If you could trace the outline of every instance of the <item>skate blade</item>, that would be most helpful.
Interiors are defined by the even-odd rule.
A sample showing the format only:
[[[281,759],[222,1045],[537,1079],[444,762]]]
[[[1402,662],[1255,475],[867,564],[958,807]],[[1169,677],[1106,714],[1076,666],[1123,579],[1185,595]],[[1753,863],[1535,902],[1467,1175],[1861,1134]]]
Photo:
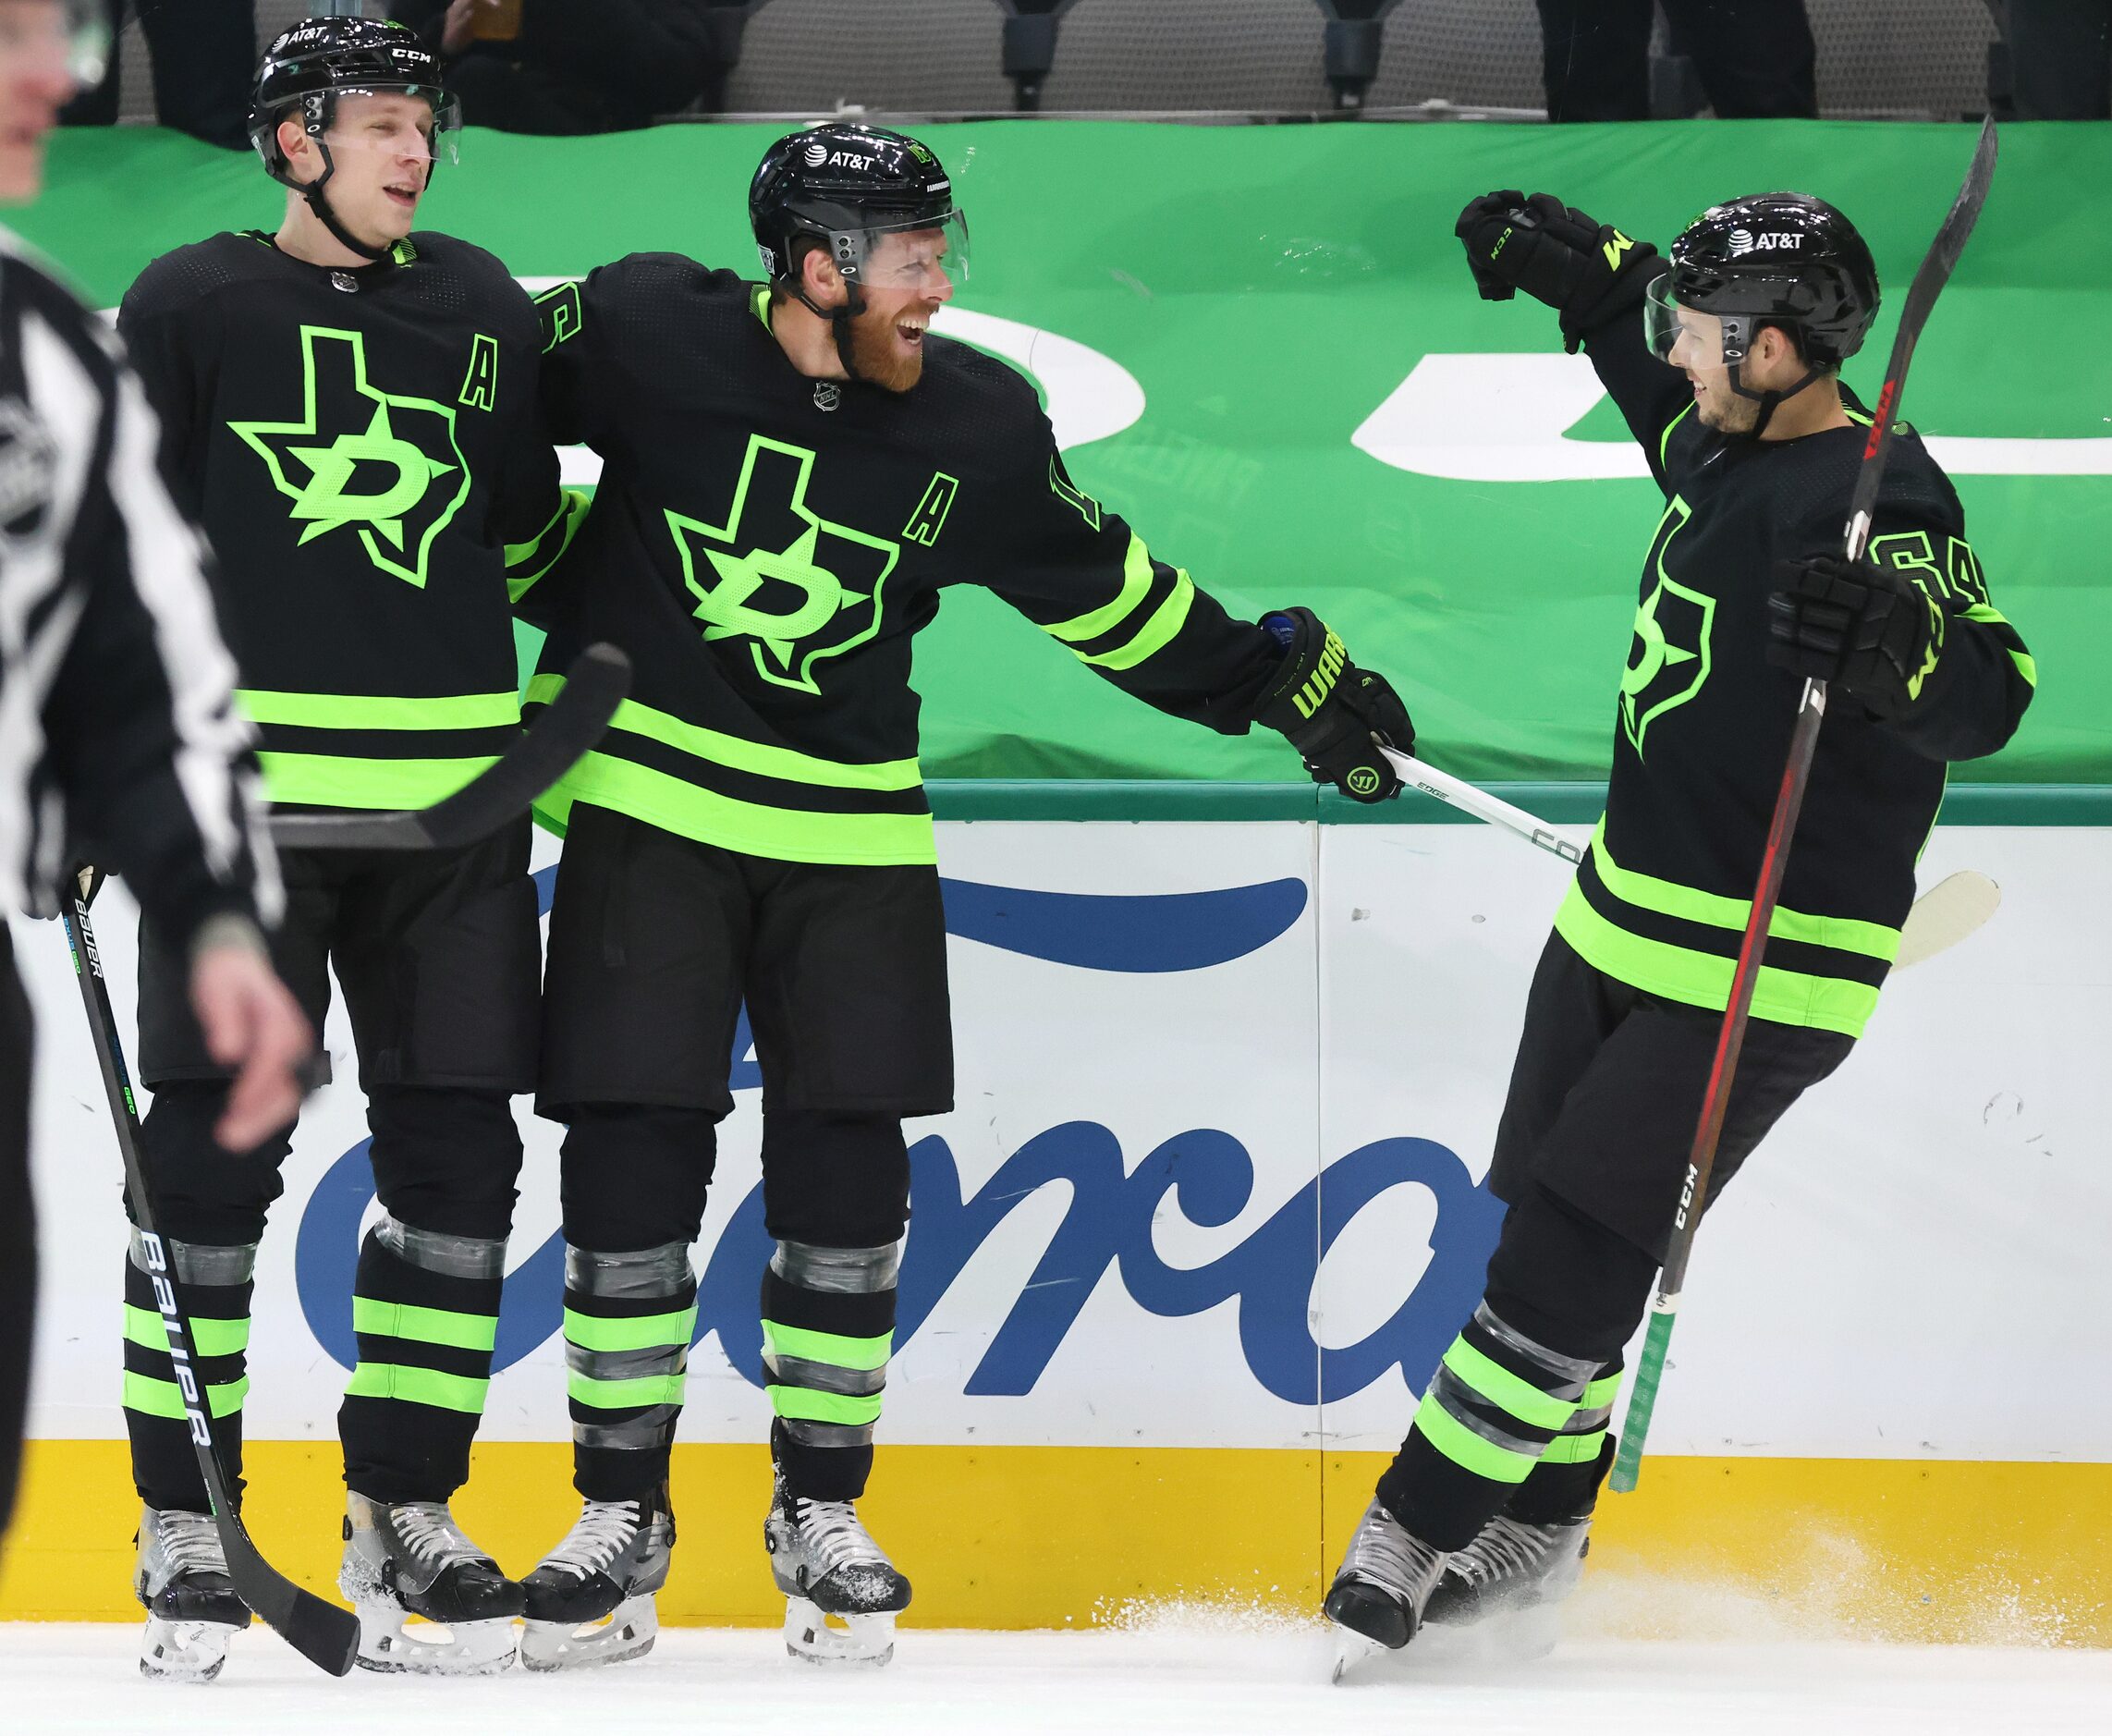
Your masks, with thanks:
[[[1395,1654],[1380,1643],[1349,1629],[1335,1626],[1330,1683],[1338,1685],[1348,1680],[1360,1680],[1376,1673],[1375,1667],[1378,1660],[1392,1657]]]
[[[896,1615],[894,1611],[829,1617],[806,1598],[788,1596],[784,1633],[788,1655],[812,1664],[878,1668],[885,1666],[893,1657]]]
[[[503,1671],[514,1661],[518,1644],[512,1618],[460,1622],[446,1627],[414,1616],[397,1606],[366,1603],[355,1607],[361,1632],[356,1663],[362,1669],[377,1672],[465,1676],[494,1675]]]
[[[579,1624],[555,1621],[524,1620],[519,1644],[519,1662],[530,1671],[549,1671],[605,1666],[642,1657],[652,1650],[657,1634],[656,1601],[651,1593],[628,1598],[598,1623]]]
[[[193,1683],[209,1682],[216,1678],[224,1666],[229,1638],[238,1629],[233,1624],[171,1620],[156,1617],[148,1617],[139,1663],[141,1675],[150,1680]]]

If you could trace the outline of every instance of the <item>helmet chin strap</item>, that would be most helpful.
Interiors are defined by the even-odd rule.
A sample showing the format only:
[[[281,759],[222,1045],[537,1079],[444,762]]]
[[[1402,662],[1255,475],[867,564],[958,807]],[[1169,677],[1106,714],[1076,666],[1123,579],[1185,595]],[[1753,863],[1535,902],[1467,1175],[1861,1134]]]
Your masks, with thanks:
[[[856,279],[845,278],[847,300],[842,306],[831,309],[818,305],[806,291],[803,275],[791,285],[794,297],[816,315],[828,323],[836,350],[848,380],[870,384],[856,367],[850,334],[850,324],[866,311],[866,305],[859,296]]]
[[[1803,390],[1822,376],[1826,370],[1816,366],[1812,367],[1792,385],[1785,389],[1756,392],[1747,389],[1742,379],[1743,358],[1730,364],[1727,373],[1728,383],[1736,395],[1760,406],[1754,425],[1747,434],[1747,437],[1757,439],[1763,435],[1777,406]]]

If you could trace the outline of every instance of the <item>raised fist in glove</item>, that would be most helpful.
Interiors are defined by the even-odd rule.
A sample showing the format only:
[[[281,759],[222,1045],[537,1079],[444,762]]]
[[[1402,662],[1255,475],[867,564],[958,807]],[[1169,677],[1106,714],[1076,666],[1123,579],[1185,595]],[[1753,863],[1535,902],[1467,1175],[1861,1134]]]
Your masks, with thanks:
[[[1661,265],[1654,245],[1630,238],[1544,192],[1526,197],[1512,189],[1483,194],[1464,207],[1454,231],[1465,246],[1471,269],[1483,300],[1508,300],[1520,288],[1557,310],[1567,349],[1573,354],[1585,336],[1638,301]]]
[[[1940,604],[1903,574],[1865,559],[1850,562],[1838,554],[1824,554],[1777,564],[1777,587],[1769,598],[1769,661],[1800,675],[1841,685],[1878,716],[1897,716],[1915,701],[1938,663],[1944,645],[1947,617]]]
[[[1341,641],[1310,609],[1295,608],[1266,616],[1261,625],[1285,648],[1277,676],[1255,706],[1254,720],[1283,733],[1300,752],[1315,781],[1334,783],[1347,797],[1373,803],[1398,795],[1403,785],[1380,750],[1381,743],[1412,753],[1413,727],[1405,706],[1385,678],[1350,664]]]

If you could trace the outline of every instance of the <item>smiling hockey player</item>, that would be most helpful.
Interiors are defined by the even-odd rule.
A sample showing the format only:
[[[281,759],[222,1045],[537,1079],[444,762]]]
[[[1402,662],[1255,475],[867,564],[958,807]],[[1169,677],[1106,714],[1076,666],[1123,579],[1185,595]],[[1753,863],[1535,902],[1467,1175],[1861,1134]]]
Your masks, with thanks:
[[[1480,1304],[1443,1359],[1329,1589],[1325,1611],[1349,1635],[1340,1660],[1408,1643],[1422,1621],[1465,1621],[1558,1596],[1576,1582],[1599,1485],[1614,1456],[1609,1422],[1625,1346],[1642,1316],[1674,1214],[1804,678],[1835,683],[1715,1159],[1719,1187],[1802,1092],[1838,1068],[1873,1012],[1914,894],[1914,862],[1937,813],[1948,762],[1993,753],[2009,739],[2033,692],[2033,663],[1989,596],[1954,492],[1917,435],[1898,434],[1863,561],[1837,555],[1869,422],[1837,377],[1878,311],[1877,275],[1864,241],[1839,211],[1801,193],[1764,194],[1713,207],[1677,238],[1669,259],[1547,196],[1504,191],[1472,201],[1457,226],[1483,297],[1508,300],[1519,287],[1557,308],[1569,349],[1582,345],[1644,452],[1667,502],[1644,563],[1633,647],[1619,687],[1607,808],[1536,969],[1490,1178],[1508,1208]]]
[[[1239,622],[1069,478],[1031,384],[1008,365],[929,331],[967,267],[967,226],[934,153],[901,134],[834,124],[780,140],[754,175],[749,209],[767,285],[671,255],[632,256],[543,298],[551,341],[543,385],[555,436],[592,446],[607,463],[592,511],[565,561],[527,600],[554,630],[543,668],[561,669],[572,645],[610,638],[634,657],[636,698],[564,787],[570,820],[552,918],[541,1111],[563,1120],[567,1318],[580,1522],[530,1576],[523,1661],[556,1667],[633,1655],[647,1644],[673,1534],[665,1485],[696,1304],[689,1258],[710,1180],[737,1012],[746,996],[764,1080],[763,1167],[770,1257],[761,1304],[776,1481],[765,1536],[796,1654],[884,1660],[910,1587],[860,1522],[892,1338],[910,1180],[901,1119],[948,1110],[954,1091],[944,932],[931,817],[921,782],[910,643],[952,583],[985,584],[1113,684],[1164,711],[1229,735],[1258,722],[1285,731],[1315,776],[1370,801],[1398,791],[1374,740],[1410,741],[1407,711],[1309,610]]]
[[[458,116],[433,60],[402,27],[334,17],[300,23],[272,44],[258,74],[251,132],[267,170],[289,189],[279,233],[223,234],[155,261],[126,297],[119,324],[164,424],[171,480],[218,550],[221,605],[273,802],[324,809],[422,808],[470,780],[518,734],[517,667],[507,588],[509,556],[531,571],[564,533],[555,465],[534,412],[539,326],[528,297],[489,253],[411,225]],[[290,851],[279,966],[320,1028],[334,965],[352,1019],[384,1216],[361,1244],[352,1308],[360,1354],[339,1415],[348,1495],[341,1584],[362,1619],[360,1662],[371,1669],[474,1672],[510,1661],[523,1594],[451,1520],[487,1387],[520,1146],[508,1099],[533,1084],[538,920],[525,817],[469,850],[400,856]],[[141,1075],[155,1092],[142,1146],[206,1361],[201,1370],[236,1476],[255,1253],[292,1131],[234,1160],[208,1137],[226,1088],[182,1005],[179,961],[151,922],[141,945]],[[228,1583],[162,1336],[137,1254],[127,1277],[126,1411],[143,1517],[137,1589],[150,1614],[143,1669],[190,1678],[216,1671],[227,1631],[250,1619]]]

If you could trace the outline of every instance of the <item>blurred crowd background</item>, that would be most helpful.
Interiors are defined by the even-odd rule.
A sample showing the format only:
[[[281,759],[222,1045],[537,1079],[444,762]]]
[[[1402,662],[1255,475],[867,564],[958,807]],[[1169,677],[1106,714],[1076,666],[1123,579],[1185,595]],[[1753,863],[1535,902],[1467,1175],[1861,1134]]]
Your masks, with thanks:
[[[2112,0],[106,0],[121,36],[109,79],[68,110],[72,124],[157,121],[228,148],[244,147],[248,87],[261,45],[302,16],[333,10],[399,18],[446,55],[470,125],[568,135],[626,128],[666,119],[864,113],[920,118],[1032,113],[1273,118],[1338,116],[1579,120],[1807,116],[1882,119],[2104,119],[2112,116]]]

